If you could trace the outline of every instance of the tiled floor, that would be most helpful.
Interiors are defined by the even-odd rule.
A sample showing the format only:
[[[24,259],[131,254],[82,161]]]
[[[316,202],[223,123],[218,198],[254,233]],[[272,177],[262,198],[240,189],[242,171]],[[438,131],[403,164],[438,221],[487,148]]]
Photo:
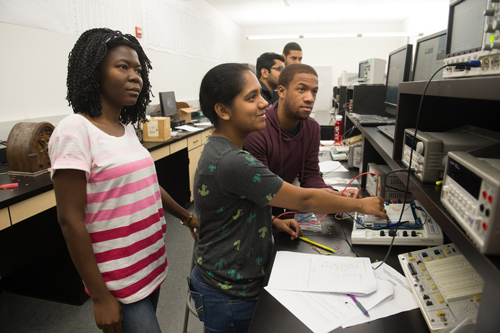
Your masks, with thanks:
[[[0,332],[11,333],[25,333],[29,332],[58,333],[100,332],[94,321],[92,301],[88,299],[82,306],[75,306],[6,293],[1,293],[0,298]],[[183,329],[187,288],[186,278],[189,274],[193,244],[193,240],[187,228],[183,226],[171,216],[167,215],[166,245],[168,258],[169,273],[165,282],[162,286],[158,305],[157,314],[162,332],[167,333],[173,332],[180,333]],[[187,333],[203,333],[203,325],[190,313]],[[192,205],[189,211],[193,210]]]

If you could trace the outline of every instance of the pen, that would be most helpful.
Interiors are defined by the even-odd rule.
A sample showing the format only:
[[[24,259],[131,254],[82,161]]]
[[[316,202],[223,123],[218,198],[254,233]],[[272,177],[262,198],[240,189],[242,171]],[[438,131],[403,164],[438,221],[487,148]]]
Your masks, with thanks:
[[[306,242],[321,248],[329,251],[333,253],[336,251],[330,248],[315,242],[307,238],[303,237],[299,237],[299,239]]]
[[[356,299],[354,295],[348,294],[355,303],[359,309],[360,309],[362,313],[368,317],[370,317],[367,310],[366,310],[360,302]]]

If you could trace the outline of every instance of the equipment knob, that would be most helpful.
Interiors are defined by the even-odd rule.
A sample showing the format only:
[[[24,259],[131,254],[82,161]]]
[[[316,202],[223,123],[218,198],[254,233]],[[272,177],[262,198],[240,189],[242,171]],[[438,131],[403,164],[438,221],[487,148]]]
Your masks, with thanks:
[[[494,49],[500,49],[500,42],[493,42],[492,44],[491,42],[491,47]]]
[[[491,33],[495,32],[495,28],[493,27],[493,23],[489,23],[485,26],[484,31],[487,32]]]
[[[493,21],[491,25],[494,30],[500,30],[500,20],[497,20]]]
[[[425,147],[423,142],[418,142],[416,145],[416,152],[420,154],[423,154],[424,153],[424,149]]]
[[[495,9],[487,9],[483,11],[483,15],[486,16],[494,16],[495,14]]]

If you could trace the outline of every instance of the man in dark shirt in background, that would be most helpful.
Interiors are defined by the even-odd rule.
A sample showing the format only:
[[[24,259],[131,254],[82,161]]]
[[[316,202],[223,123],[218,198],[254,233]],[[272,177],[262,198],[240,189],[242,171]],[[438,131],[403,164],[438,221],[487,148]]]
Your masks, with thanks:
[[[277,89],[279,76],[284,67],[284,58],[278,54],[269,52],[268,52],[261,55],[257,60],[256,67],[257,77],[262,88],[261,93],[264,99],[271,105],[275,103],[278,96],[273,92]]]
[[[283,50],[283,54],[282,55],[284,59],[285,65],[286,66],[297,63],[301,64],[303,55],[302,54],[302,50],[299,44],[295,42],[291,42],[287,44],[286,44]]]

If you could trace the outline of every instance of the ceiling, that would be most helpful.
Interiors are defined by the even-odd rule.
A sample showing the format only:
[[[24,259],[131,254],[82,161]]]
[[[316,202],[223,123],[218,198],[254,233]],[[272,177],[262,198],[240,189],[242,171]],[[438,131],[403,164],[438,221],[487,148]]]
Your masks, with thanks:
[[[429,12],[436,9],[447,12],[450,0],[204,0],[242,27],[270,26],[277,25],[315,24],[364,23],[400,23],[411,15],[425,17]]]

